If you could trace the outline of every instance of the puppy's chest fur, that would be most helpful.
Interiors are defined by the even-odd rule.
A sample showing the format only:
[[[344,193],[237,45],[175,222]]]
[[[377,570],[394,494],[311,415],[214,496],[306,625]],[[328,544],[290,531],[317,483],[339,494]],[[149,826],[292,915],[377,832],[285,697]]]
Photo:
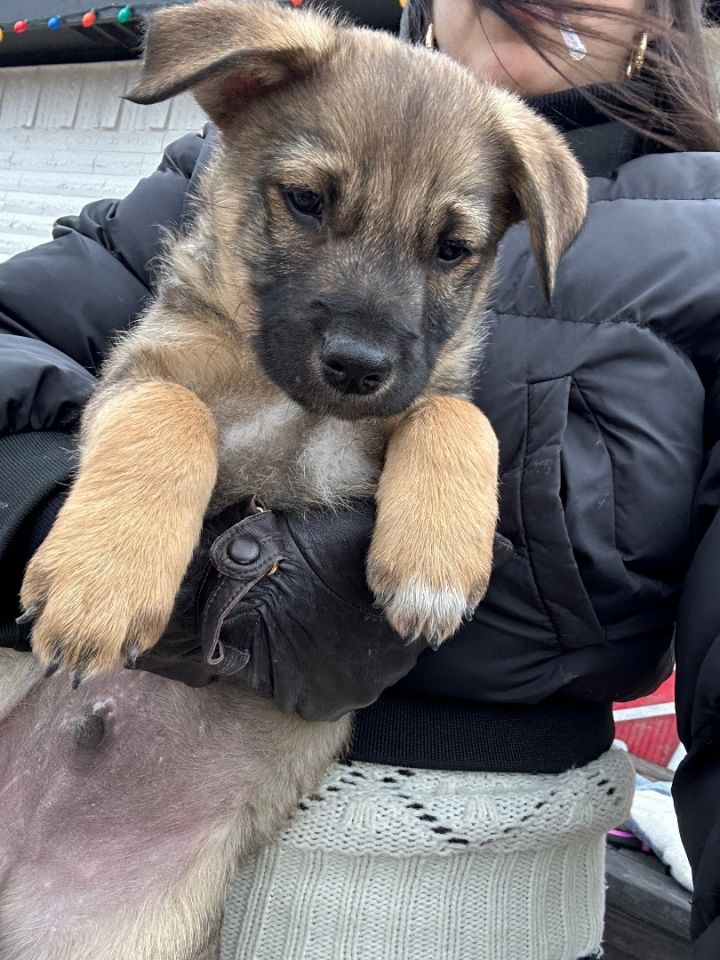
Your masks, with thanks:
[[[339,504],[352,499],[372,495],[381,469],[387,429],[377,421],[364,420],[348,421],[312,414],[282,395],[260,402],[256,398],[226,397],[211,406],[218,429],[218,477],[211,506],[217,510],[248,495],[257,495],[266,505],[279,508]]]

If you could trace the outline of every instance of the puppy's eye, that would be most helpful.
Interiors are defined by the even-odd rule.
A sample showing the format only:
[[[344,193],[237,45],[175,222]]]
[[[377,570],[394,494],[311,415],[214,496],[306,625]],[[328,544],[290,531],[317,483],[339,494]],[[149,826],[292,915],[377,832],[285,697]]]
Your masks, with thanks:
[[[302,187],[286,187],[282,191],[286,204],[293,215],[301,224],[316,226],[321,223],[324,210],[324,201],[322,195]]]
[[[467,244],[463,241],[454,239],[447,237],[440,237],[436,251],[436,256],[441,265],[447,267],[456,266],[464,260],[470,255],[471,251]]]

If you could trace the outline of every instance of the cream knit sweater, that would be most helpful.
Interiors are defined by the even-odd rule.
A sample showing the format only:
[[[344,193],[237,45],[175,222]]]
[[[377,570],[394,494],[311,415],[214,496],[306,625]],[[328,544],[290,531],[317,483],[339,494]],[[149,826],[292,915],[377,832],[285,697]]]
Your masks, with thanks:
[[[238,872],[228,899],[222,944],[221,960],[576,960],[599,949],[603,928],[605,832],[628,816],[635,776],[625,754],[612,750],[587,766],[558,775],[463,773],[396,768],[364,763],[338,764],[330,770],[319,792],[306,799],[282,837]]]

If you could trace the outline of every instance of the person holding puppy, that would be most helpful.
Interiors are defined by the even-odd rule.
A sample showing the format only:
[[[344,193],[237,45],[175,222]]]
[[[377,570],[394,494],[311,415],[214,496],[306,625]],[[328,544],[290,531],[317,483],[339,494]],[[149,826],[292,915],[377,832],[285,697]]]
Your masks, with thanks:
[[[466,626],[436,653],[379,628],[363,573],[374,508],[277,517],[289,563],[256,585],[221,633],[228,656],[221,670],[195,645],[195,618],[206,597],[209,546],[252,509],[246,502],[209,520],[165,639],[135,665],[196,686],[232,675],[308,719],[334,719],[358,708],[351,756],[331,769],[318,793],[306,800],[285,835],[240,870],[228,895],[223,956],[326,960],[348,957],[567,960],[601,956],[604,834],[627,813],[633,772],[612,746],[612,702],[651,690],[670,669],[673,632],[679,668],[679,720],[689,755],[677,775],[676,790],[684,837],[695,872],[694,935],[698,960],[720,952],[720,909],[712,892],[720,881],[714,784],[720,774],[717,746],[717,592],[710,578],[718,556],[717,482],[720,283],[715,265],[720,238],[720,124],[702,45],[700,0],[546,0],[407,0],[401,29],[405,38],[456,59],[476,76],[515,91],[564,132],[590,180],[591,208],[586,227],[561,264],[552,304],[542,295],[525,226],[512,227],[503,240],[491,310],[494,319],[474,398],[498,432],[501,455],[501,510],[494,576],[487,596]],[[3,436],[0,445],[0,566],[4,581],[1,643],[27,649],[31,625],[17,622],[16,597],[26,562],[44,538],[63,500],[73,465],[71,434],[111,339],[137,316],[154,282],[150,263],[161,247],[159,229],[192,217],[192,190],[213,147],[214,130],[172,144],[158,170],[123,201],[101,201],[58,223],[53,242],[0,266]]]

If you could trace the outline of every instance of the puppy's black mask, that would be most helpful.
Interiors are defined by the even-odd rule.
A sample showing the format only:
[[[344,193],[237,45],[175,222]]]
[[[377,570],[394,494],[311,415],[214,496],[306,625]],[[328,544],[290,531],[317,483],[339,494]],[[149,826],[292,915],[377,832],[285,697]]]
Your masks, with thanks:
[[[380,264],[348,243],[328,243],[320,254],[299,256],[293,265],[271,255],[255,275],[254,291],[259,309],[259,325],[253,346],[267,375],[298,403],[312,411],[345,419],[389,416],[406,410],[428,384],[439,353],[453,326],[449,317],[429,308],[422,271],[416,266],[401,263],[388,253]],[[266,268],[270,277],[262,280]]]
[[[405,200],[396,190],[380,193],[376,166],[373,197],[342,201],[340,187],[323,195],[302,187],[285,186],[269,179],[258,191],[256,208],[251,212],[256,241],[247,263],[257,311],[253,347],[267,375],[299,404],[317,413],[348,419],[386,417],[405,411],[430,384],[439,357],[468,308],[478,280],[488,266],[487,252],[465,240],[448,214],[424,224],[422,198],[410,183]],[[405,216],[398,216],[398,207],[404,207]]]

